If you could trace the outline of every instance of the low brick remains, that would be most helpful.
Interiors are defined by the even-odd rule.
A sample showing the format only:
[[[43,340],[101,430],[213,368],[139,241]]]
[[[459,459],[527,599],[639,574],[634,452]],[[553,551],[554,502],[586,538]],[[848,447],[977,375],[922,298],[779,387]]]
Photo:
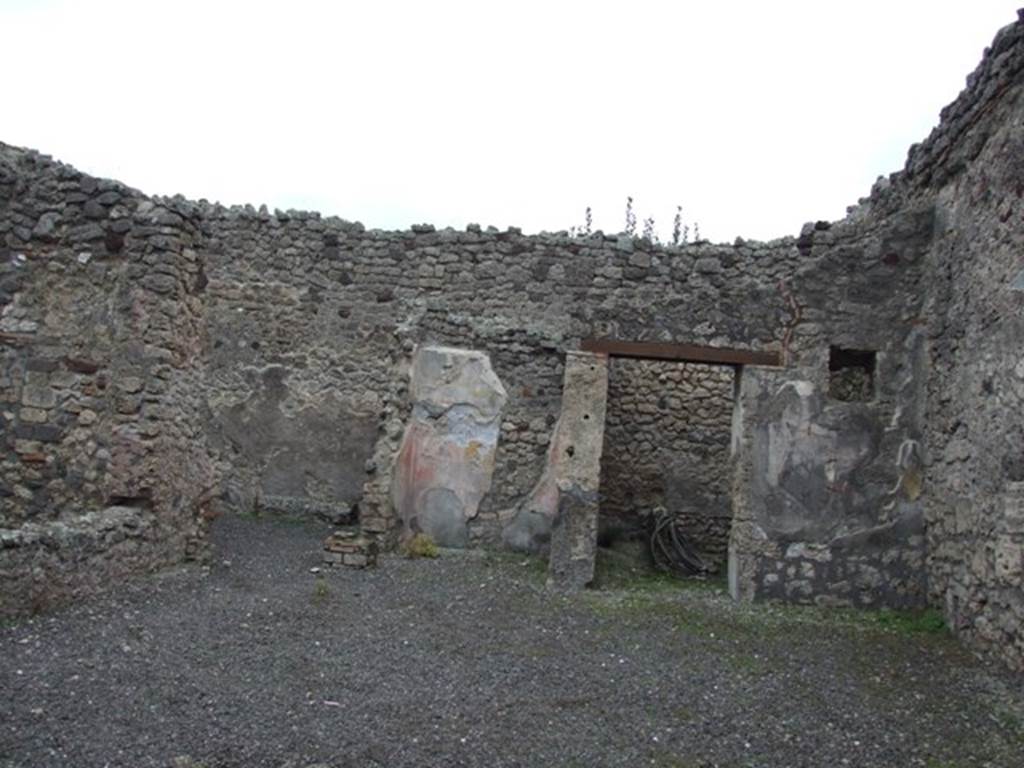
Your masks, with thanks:
[[[485,353],[505,392],[489,487],[465,522],[465,545],[549,547],[551,529],[520,514],[544,473],[560,413],[566,356],[591,337],[681,343],[778,352],[782,368],[741,365],[733,382],[727,445],[722,430],[725,391],[663,368],[612,364],[605,474],[600,489],[606,517],[658,500],[693,520],[694,534],[721,557],[723,494],[729,496],[728,563],[735,597],[858,606],[938,606],[969,644],[1024,669],[1024,524],[1020,513],[1024,463],[1024,289],[1024,23],[1003,28],[930,138],[912,148],[904,170],[880,181],[843,221],[808,223],[795,238],[665,247],[625,235],[548,233],[527,236],[514,229],[367,231],[362,225],[317,215],[149,197],[111,181],[96,179],[30,150],[0,145],[0,564],[2,612],[32,611],[135,573],[203,555],[206,521],[221,507],[283,509],[345,519],[356,505],[363,535],[389,547],[401,532],[391,490],[401,443],[414,407],[409,374],[417,349],[431,345]],[[701,499],[701,518],[681,502]],[[671,456],[660,479],[654,466]]]
[[[356,531],[336,531],[326,539],[324,545],[323,562],[329,566],[342,566],[360,568],[377,566],[378,544],[375,540]]]

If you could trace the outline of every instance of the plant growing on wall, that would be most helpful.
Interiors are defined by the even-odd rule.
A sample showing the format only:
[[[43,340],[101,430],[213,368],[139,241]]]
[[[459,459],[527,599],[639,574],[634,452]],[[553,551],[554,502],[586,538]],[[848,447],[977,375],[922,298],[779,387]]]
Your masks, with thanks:
[[[690,225],[683,222],[682,213],[682,206],[677,205],[674,217],[670,243],[673,247],[690,243]],[[626,200],[623,233],[631,237],[637,237],[637,216],[633,196],[627,196]],[[583,224],[571,227],[569,231],[571,237],[589,237],[593,232],[593,207],[586,206]],[[653,243],[660,243],[661,239],[657,234],[655,217],[651,216],[643,219],[640,237],[648,240]],[[693,222],[694,242],[700,241],[699,223]]]
[[[625,213],[625,225],[624,232],[630,236],[635,236],[636,226],[636,216],[633,207],[633,198],[627,195],[627,199]]]
[[[682,230],[683,226],[682,221],[682,207],[677,204],[676,212],[673,220],[672,243],[673,246],[679,246],[682,234]]]

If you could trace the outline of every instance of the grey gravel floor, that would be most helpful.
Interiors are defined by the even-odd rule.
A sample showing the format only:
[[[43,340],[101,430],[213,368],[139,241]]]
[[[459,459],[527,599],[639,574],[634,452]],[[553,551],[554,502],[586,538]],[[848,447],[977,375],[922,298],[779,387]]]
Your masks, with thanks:
[[[313,573],[325,529],[293,523],[225,517],[214,524],[214,565],[144,577],[114,592],[35,618],[0,626],[0,766],[146,767],[473,766],[729,766],[858,766],[948,768],[968,766],[1024,767],[1024,682],[976,660],[947,636],[885,625],[870,616],[806,609],[735,605],[715,587],[675,587],[643,580],[567,598],[548,594],[537,563],[511,555],[447,554],[435,561],[386,557],[378,570]]]

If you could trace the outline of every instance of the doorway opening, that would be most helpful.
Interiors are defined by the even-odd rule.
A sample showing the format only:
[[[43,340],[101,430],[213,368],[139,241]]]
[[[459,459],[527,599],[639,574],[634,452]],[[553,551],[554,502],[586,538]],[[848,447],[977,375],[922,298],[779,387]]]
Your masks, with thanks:
[[[743,365],[783,367],[783,355],[780,351],[725,348],[670,342],[635,342],[604,338],[583,340],[580,349],[610,357],[607,413],[602,455],[598,523],[599,552],[613,554],[612,563],[630,557],[646,560],[691,573],[723,572],[727,564],[732,518],[732,450]],[[666,549],[662,535],[667,524],[673,542]]]
[[[619,357],[610,361],[607,413],[601,464],[599,543],[611,547],[641,549],[647,545],[653,514],[662,509],[674,519],[678,532],[714,572],[721,572],[726,562],[732,515],[730,454],[736,369],[730,366]]]

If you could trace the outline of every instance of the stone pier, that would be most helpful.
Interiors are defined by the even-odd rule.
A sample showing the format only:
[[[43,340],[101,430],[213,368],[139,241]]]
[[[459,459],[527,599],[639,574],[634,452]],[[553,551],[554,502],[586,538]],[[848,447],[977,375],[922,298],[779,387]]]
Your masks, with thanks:
[[[562,409],[549,457],[549,467],[556,493],[557,502],[551,528],[548,586],[558,589],[574,590],[584,587],[593,580],[597,541],[598,497],[608,381],[608,356],[582,352],[568,352],[566,360],[563,390]]]

